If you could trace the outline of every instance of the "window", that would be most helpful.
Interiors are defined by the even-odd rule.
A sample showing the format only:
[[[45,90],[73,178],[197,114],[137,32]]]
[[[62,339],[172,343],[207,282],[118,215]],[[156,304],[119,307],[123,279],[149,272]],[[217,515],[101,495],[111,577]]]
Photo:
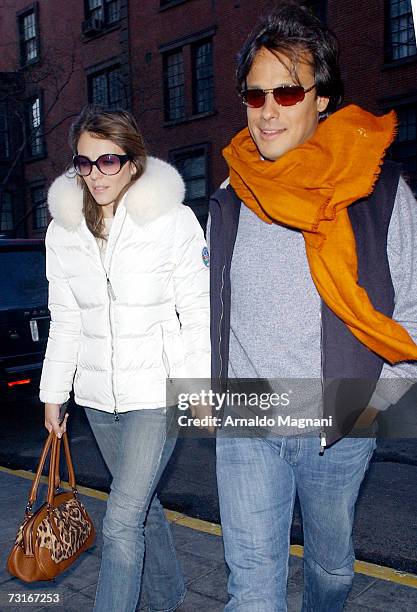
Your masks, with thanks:
[[[35,187],[31,189],[31,196],[33,215],[33,229],[42,229],[46,228],[47,224],[47,204],[46,193],[44,187],[40,186],[41,187]]]
[[[208,209],[209,186],[208,173],[208,145],[203,145],[170,152],[170,160],[175,166],[181,174],[186,186],[185,203],[192,208],[202,224],[207,221]]]
[[[9,128],[8,123],[7,108],[5,104],[0,104],[0,159],[8,159],[10,156],[10,147]]]
[[[397,138],[391,147],[392,158],[402,164],[404,173],[412,188],[415,194],[417,194],[417,103],[414,104],[396,108],[399,122]]]
[[[4,231],[13,230],[14,226],[13,215],[12,198],[10,193],[2,191],[4,192],[0,192],[0,231]]]
[[[213,65],[212,40],[200,42],[192,46],[193,80],[193,112],[194,114],[212,111],[214,106],[213,85]]]
[[[19,39],[20,47],[20,61],[22,66],[36,62],[39,58],[39,44],[38,35],[37,12],[34,8],[18,16]]]
[[[174,121],[183,118],[185,114],[184,81],[184,75],[183,54],[182,49],[172,53],[168,53],[164,55],[165,112],[165,120]]]
[[[389,61],[405,58],[416,54],[417,53],[412,11],[411,0],[388,0],[386,3],[386,59]]]
[[[41,96],[37,96],[27,101],[26,106],[26,149],[28,157],[39,157],[45,155],[45,146],[43,132],[42,109]]]
[[[110,26],[116,23],[120,20],[120,0],[86,0],[86,19],[96,19],[103,22],[104,26]]]
[[[89,83],[89,102],[108,108],[126,108],[126,99],[125,90],[120,67],[112,67],[93,74],[88,77]]]
[[[213,58],[213,36],[216,30],[212,28],[164,45],[160,46],[159,49],[163,56],[163,71],[165,120],[169,122],[182,121],[210,113],[214,113],[214,81]]]

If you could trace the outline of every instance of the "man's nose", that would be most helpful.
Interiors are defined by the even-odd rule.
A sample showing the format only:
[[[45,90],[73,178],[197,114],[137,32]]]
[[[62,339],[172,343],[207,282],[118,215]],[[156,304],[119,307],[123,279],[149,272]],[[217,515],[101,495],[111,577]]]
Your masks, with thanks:
[[[265,95],[265,100],[264,104],[262,108],[262,117],[267,120],[273,118],[278,117],[280,113],[280,108],[276,101],[274,97],[273,92],[267,92]]]

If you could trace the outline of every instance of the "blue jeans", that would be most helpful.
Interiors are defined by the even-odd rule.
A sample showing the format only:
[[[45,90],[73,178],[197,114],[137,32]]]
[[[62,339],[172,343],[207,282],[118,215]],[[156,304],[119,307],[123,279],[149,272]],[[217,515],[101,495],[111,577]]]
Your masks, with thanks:
[[[174,418],[175,410],[168,408],[141,410],[119,413],[119,422],[115,421],[112,413],[86,408],[86,414],[104,459],[112,475],[111,489],[103,522],[103,551],[94,606],[94,612],[135,612],[142,585],[148,599],[151,612],[175,610],[185,597],[185,588],[181,570],[175,554],[171,533],[161,505],[155,493],[155,489],[175,446],[176,436],[171,433],[167,436],[168,421]]]
[[[361,483],[375,447],[375,440],[371,438],[344,438],[325,450],[323,456],[319,455],[319,436],[262,438],[226,437],[220,430],[217,439],[217,473],[220,509],[226,560],[230,570],[228,586],[230,600],[224,609],[228,612],[287,612],[286,593],[291,525],[296,491],[298,493],[303,519],[304,543],[304,583],[303,612],[338,612],[342,610],[353,581],[354,552],[352,542],[352,529],[355,505]]]

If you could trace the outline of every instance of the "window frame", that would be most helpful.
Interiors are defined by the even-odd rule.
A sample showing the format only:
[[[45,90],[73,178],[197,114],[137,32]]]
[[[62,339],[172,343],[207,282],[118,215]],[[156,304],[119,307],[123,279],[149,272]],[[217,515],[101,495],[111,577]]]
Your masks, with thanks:
[[[27,161],[36,160],[44,158],[47,156],[46,147],[46,142],[44,132],[45,123],[44,116],[43,94],[42,92],[36,93],[26,99],[24,105],[25,127],[25,136],[26,140],[25,147],[26,154],[25,156]],[[33,132],[37,129],[40,129],[41,149],[38,153],[33,153]],[[32,119],[33,121],[33,114],[32,112],[34,100],[39,100],[39,126],[33,126]],[[29,116],[30,118],[30,125],[29,122]]]
[[[118,62],[112,61],[111,63],[107,63],[103,65],[90,68],[86,73],[87,81],[88,101],[93,104],[97,104],[106,108],[113,109],[119,108],[126,109],[128,108],[128,93],[124,82],[121,64]],[[94,88],[93,83],[94,79],[104,75],[106,76],[107,100],[105,104],[99,101],[93,100],[93,94]],[[110,89],[110,84],[109,75],[113,72],[118,72],[119,76],[120,90],[121,97],[119,98],[120,102],[117,105],[110,103],[109,99]]]
[[[13,193],[9,191],[5,190],[1,190],[0,193],[0,233],[7,232],[13,232],[15,228],[15,220],[13,202]],[[11,227],[3,227],[4,216],[4,212],[3,207],[4,203],[3,199],[5,195],[9,196],[8,204],[10,204],[10,211],[6,211],[6,214],[10,214],[11,223]]]
[[[195,42],[190,45],[192,73],[192,111],[193,115],[197,115],[205,113],[210,113],[214,112],[215,93],[214,88],[214,51],[213,38],[209,37]],[[211,73],[208,77],[198,78],[197,71],[197,49],[207,44],[210,44]],[[212,93],[210,93],[210,108],[202,110],[198,110],[198,101],[197,97],[198,89],[198,83],[206,80],[210,80],[210,88],[205,88]]]
[[[40,41],[39,18],[39,7],[38,2],[35,2],[16,13],[19,50],[19,59],[20,67],[26,67],[38,63],[40,60]],[[34,15],[35,29],[35,36],[28,40],[35,40],[36,53],[36,57],[29,60],[27,60],[27,55],[25,53],[27,42],[23,37],[24,30],[23,26],[24,18],[32,14]]]
[[[10,160],[11,154],[10,124],[8,110],[8,106],[6,102],[0,102],[0,144],[1,142],[5,143],[4,152],[0,149],[0,161],[6,161]],[[1,121],[1,117],[5,118],[4,119],[4,129],[2,129]]]
[[[100,0],[100,7],[96,7],[95,9],[91,9],[89,5],[89,0],[84,0],[84,16],[86,21],[94,17],[95,11],[99,11],[101,15],[100,18],[102,21],[103,26],[103,30],[109,29],[119,25],[121,18],[121,14],[122,4],[121,0]],[[109,12],[108,5],[117,2],[118,6],[118,19],[113,21],[109,22]]]
[[[217,25],[208,29],[203,30],[159,46],[158,49],[162,57],[163,106],[164,112],[165,127],[169,127],[184,122],[206,117],[216,113],[214,56],[215,35],[217,30]],[[193,48],[208,41],[211,43],[212,65],[212,109],[209,111],[195,112],[194,93],[194,71]],[[171,54],[177,53],[181,49],[183,54],[184,76],[184,106],[185,112],[183,117],[175,119],[171,119],[167,118],[167,105],[166,68],[166,58]]]
[[[170,163],[176,167],[181,174],[177,164],[179,160],[191,158],[201,152],[204,158],[204,163],[205,195],[192,199],[187,199],[187,189],[183,202],[193,210],[202,226],[205,227],[208,216],[208,204],[211,191],[211,174],[210,170],[211,146],[210,142],[203,143],[198,143],[185,147],[170,150],[168,157]],[[182,175],[184,182],[187,188],[187,183],[186,178]]]
[[[35,184],[30,187],[30,198],[32,209],[32,229],[35,231],[41,231],[46,229],[48,224],[47,192],[43,183],[39,184]],[[38,202],[35,201],[34,194],[37,191],[43,191],[43,199]],[[39,219],[38,215],[39,211],[42,211],[42,218],[44,218],[44,224],[42,225],[39,224]]]
[[[172,123],[185,120],[186,114],[186,101],[185,78],[184,48],[181,46],[166,52],[163,55],[163,89],[164,111],[164,117],[165,121]],[[174,87],[169,87],[168,78],[169,80],[168,69],[169,69],[168,62],[170,57],[175,55],[180,55],[181,59],[182,73],[182,82]],[[182,95],[173,99],[182,99],[182,106],[177,108],[181,108],[182,110],[181,114],[173,118],[170,113],[171,108],[170,105],[170,99],[169,92],[176,87],[180,87],[182,90]],[[178,75],[172,75],[177,77]]]
[[[405,61],[409,61],[417,58],[417,52],[415,31],[413,23],[413,17],[411,0],[406,0],[409,4],[409,11],[395,17],[391,17],[391,9],[393,2],[400,2],[403,0],[385,0],[384,5],[384,47],[385,63],[401,63]],[[399,21],[403,17],[407,16],[411,20],[406,31],[411,33],[411,38],[405,43],[394,43],[393,38],[394,34],[400,34],[401,30],[399,29],[394,32],[392,28],[393,20]],[[397,48],[401,54],[401,50],[404,46],[410,47],[414,38],[414,52],[408,53],[395,57]]]

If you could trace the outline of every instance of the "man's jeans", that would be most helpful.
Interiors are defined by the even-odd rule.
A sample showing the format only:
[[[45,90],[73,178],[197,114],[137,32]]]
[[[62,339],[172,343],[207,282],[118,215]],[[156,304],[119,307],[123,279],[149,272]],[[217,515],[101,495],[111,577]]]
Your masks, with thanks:
[[[112,413],[86,408],[86,414],[104,459],[113,477],[105,516],[103,522],[103,550],[94,608],[94,612],[135,612],[141,588],[141,581],[152,611],[173,611],[185,597],[185,588],[181,571],[176,557],[171,534],[163,509],[155,493],[155,489],[175,446],[176,438],[172,433],[167,437],[168,420],[174,418],[175,410],[171,408],[141,410],[119,413],[119,421],[115,421]]]
[[[226,437],[220,430],[217,439],[217,475],[221,518],[226,560],[230,570],[228,586],[230,600],[224,609],[228,612],[283,612],[287,611],[286,596],[290,534],[295,495],[297,491],[302,511],[304,536],[304,583],[303,612],[337,612],[342,610],[353,580],[354,551],[351,538],[355,504],[361,483],[375,447],[375,440],[371,438],[344,438],[319,455],[319,436],[262,438]]]

